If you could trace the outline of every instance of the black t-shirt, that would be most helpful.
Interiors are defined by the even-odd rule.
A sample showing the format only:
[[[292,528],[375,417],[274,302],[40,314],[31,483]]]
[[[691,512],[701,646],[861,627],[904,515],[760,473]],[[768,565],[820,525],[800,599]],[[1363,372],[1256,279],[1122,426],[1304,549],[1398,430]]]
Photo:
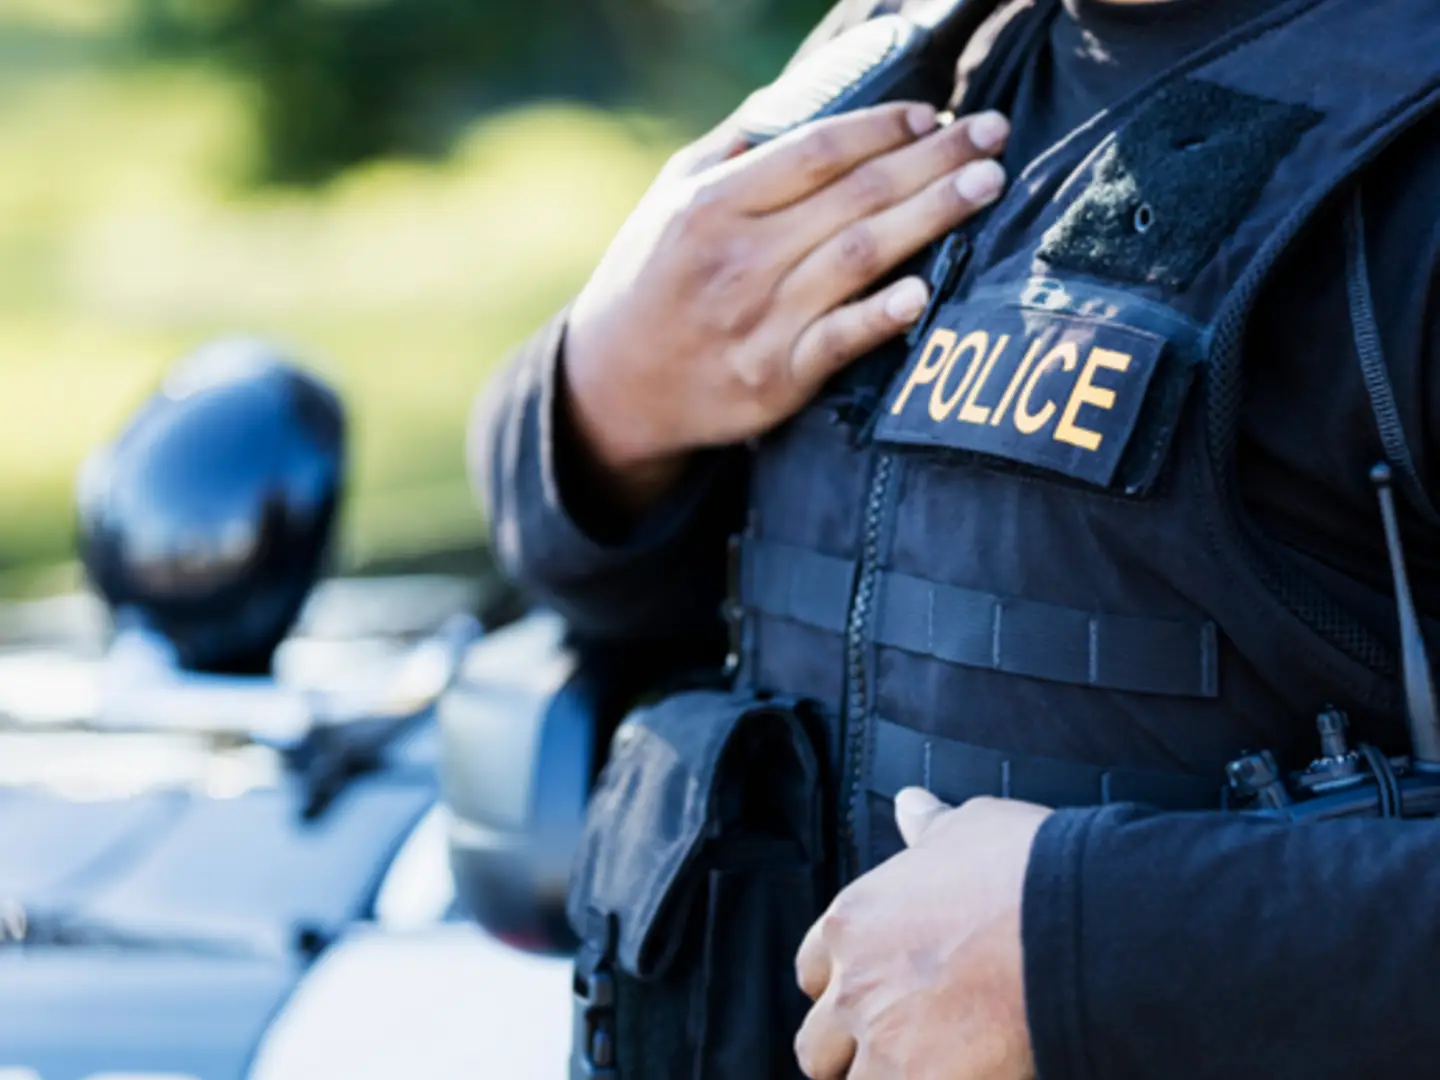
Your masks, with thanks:
[[[1395,619],[1380,521],[1367,470],[1383,455],[1353,339],[1345,287],[1342,204],[1324,210],[1281,262],[1257,305],[1247,338],[1245,380],[1236,475],[1239,490],[1254,521],[1362,621],[1387,639],[1394,636]],[[1011,176],[1074,128],[1133,93],[1190,54],[1274,5],[1278,0],[1169,0],[1132,4],[1092,0],[1067,0],[1025,65],[1009,110],[1014,128],[1005,163]],[[1365,174],[1370,275],[1390,372],[1410,448],[1423,479],[1431,457],[1430,418],[1437,414],[1435,381],[1428,376],[1438,320],[1431,314],[1430,288],[1440,248],[1440,214],[1435,214],[1430,195],[1440,183],[1440,152],[1434,123],[1409,135]],[[1440,548],[1403,505],[1410,568],[1422,608],[1440,615]]]
[[[1011,112],[1014,130],[1006,162],[1017,169],[1099,112],[1115,104],[1185,58],[1279,0],[1158,0],[1148,3],[1114,3],[1103,0],[1063,0],[1064,11],[1050,24],[1049,33],[1027,64]]]

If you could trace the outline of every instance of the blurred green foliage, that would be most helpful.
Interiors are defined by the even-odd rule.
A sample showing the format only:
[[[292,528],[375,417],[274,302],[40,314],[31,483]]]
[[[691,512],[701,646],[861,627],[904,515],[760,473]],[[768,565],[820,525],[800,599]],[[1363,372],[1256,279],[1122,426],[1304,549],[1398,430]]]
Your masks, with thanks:
[[[205,340],[232,332],[265,336],[291,347],[337,384],[352,418],[352,473],[344,529],[344,559],[351,564],[482,543],[485,526],[466,480],[463,437],[473,401],[498,362],[581,284],[607,241],[672,149],[780,66],[819,4],[733,0],[723,9],[614,6],[615,0],[529,0],[500,9],[483,0],[0,0],[0,595],[73,584],[74,570],[34,572],[71,559],[73,477],[87,452],[114,432],[175,359]],[[307,182],[251,185],[256,177]]]
[[[826,6],[826,0],[139,0],[134,30],[143,48],[163,56],[210,59],[245,77],[256,98],[266,180],[305,182],[327,178],[344,167],[380,154],[435,154],[447,150],[456,131],[478,113],[537,97],[562,97],[609,105],[660,107],[695,126],[713,120],[749,88],[771,76]]]

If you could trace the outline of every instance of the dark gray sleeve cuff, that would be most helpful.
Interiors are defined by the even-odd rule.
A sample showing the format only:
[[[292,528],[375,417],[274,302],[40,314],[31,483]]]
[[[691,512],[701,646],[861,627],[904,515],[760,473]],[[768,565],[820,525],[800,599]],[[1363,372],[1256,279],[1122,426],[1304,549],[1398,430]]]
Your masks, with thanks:
[[[542,423],[541,440],[551,453],[542,460],[547,475],[546,488],[558,515],[597,549],[641,554],[657,550],[678,536],[693,518],[716,478],[720,456],[714,453],[693,454],[685,476],[637,520],[618,507],[603,478],[597,476],[587,448],[583,444],[564,405],[563,335],[548,368],[542,391]]]
[[[1056,811],[1043,823],[1034,841],[1026,877],[1022,906],[1022,935],[1027,1018],[1039,1080],[1092,1080],[1094,1073],[1085,1051],[1081,890],[1086,845],[1090,828],[1097,817],[1113,812],[1113,808]]]
[[[557,409],[566,316],[560,315],[525,345],[492,385],[475,412],[470,433],[471,474],[489,515],[496,555],[508,574],[567,617],[577,634],[603,639],[641,639],[670,634],[716,633],[725,575],[725,540],[743,518],[744,462],[735,450],[699,455],[687,477],[639,522],[620,524],[610,518],[602,495],[593,495],[573,457],[578,451],[563,429],[563,410]]]

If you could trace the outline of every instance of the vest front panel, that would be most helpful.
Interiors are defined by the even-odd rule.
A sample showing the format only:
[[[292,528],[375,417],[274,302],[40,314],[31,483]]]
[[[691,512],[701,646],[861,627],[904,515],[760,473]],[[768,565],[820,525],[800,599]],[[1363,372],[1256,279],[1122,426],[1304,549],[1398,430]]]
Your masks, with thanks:
[[[904,783],[923,783],[951,800],[978,793],[943,752],[953,743],[1115,767],[1221,777],[1224,764],[1246,748],[1266,746],[1299,765],[1312,751],[1314,712],[1334,704],[1388,750],[1398,740],[1392,672],[1321,632],[1297,605],[1282,601],[1257,557],[1228,482],[1239,382],[1239,344],[1255,293],[1308,216],[1432,103],[1440,32],[1417,0],[1306,0],[1281,9],[1079,132],[1025,171],[974,238],[971,266],[892,378],[864,438],[820,401],[765,440],[757,456],[742,578],[745,678],[759,687],[821,701],[834,718],[832,756],[848,872],[858,872],[897,847],[888,801]],[[1377,48],[1362,61],[1350,53],[1360,31]],[[1293,73],[1332,66],[1323,86]],[[1382,25],[1396,32],[1388,49],[1372,35]],[[996,793],[1013,793],[1008,762]]]

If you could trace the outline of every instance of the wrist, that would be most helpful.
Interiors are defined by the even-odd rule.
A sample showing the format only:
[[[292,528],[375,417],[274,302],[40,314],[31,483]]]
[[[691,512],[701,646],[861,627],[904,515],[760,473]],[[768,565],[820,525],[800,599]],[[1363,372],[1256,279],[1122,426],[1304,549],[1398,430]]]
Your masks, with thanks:
[[[576,457],[589,481],[597,485],[607,497],[616,501],[628,517],[637,517],[663,498],[682,479],[692,455],[684,451],[659,449],[646,435],[643,417],[604,374],[605,364],[589,352],[581,362],[575,360],[578,349],[574,335],[568,333],[559,357],[556,406],[571,437]]]

